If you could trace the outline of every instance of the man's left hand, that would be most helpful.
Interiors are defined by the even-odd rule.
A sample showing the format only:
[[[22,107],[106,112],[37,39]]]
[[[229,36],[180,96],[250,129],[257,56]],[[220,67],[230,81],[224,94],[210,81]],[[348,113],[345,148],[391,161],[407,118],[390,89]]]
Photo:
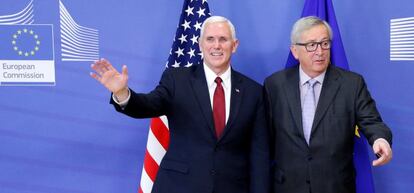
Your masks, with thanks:
[[[379,166],[387,164],[392,158],[392,150],[388,142],[384,139],[378,139],[374,142],[373,146],[373,150],[376,155],[377,155],[378,159],[374,160],[372,163],[373,166]]]

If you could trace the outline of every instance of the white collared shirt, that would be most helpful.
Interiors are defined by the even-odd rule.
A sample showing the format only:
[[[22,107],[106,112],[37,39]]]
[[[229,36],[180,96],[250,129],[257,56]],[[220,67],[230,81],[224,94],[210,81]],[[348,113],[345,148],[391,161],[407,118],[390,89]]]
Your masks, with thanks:
[[[225,101],[226,121],[226,125],[229,117],[230,108],[231,88],[231,67],[229,67],[224,73],[219,76],[222,80],[222,85],[224,90],[225,96]],[[213,109],[213,100],[214,92],[216,88],[217,85],[214,80],[218,76],[205,64],[203,64],[203,66],[206,78],[208,88],[209,92],[211,108]]]

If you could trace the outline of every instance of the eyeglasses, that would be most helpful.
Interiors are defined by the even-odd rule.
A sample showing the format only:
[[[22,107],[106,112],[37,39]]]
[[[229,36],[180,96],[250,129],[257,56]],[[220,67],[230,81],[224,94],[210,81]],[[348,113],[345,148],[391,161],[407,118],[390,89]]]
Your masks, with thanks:
[[[304,46],[307,51],[310,52],[315,52],[313,51],[317,50],[319,44],[321,48],[321,49],[325,50],[329,50],[331,47],[331,41],[329,40],[323,40],[325,41],[317,42],[301,43],[297,43],[294,45]]]

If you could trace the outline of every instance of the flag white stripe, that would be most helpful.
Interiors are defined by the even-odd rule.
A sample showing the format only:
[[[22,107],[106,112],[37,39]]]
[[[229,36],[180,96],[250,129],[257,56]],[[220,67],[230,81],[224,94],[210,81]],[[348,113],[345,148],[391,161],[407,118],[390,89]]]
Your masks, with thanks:
[[[162,159],[166,152],[166,151],[156,138],[151,130],[149,132],[147,144],[147,150],[152,157],[157,163],[158,165],[160,164]]]
[[[147,174],[145,170],[145,168],[143,168],[141,176],[141,180],[140,185],[141,188],[144,193],[150,193],[153,185],[153,181],[151,179]]]

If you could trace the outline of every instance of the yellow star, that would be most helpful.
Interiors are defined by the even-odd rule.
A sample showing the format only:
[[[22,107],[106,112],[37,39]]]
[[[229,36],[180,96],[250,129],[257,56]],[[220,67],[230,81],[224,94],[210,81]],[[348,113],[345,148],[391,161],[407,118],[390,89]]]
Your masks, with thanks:
[[[357,125],[355,128],[355,135],[360,138],[359,131],[359,127]]]

